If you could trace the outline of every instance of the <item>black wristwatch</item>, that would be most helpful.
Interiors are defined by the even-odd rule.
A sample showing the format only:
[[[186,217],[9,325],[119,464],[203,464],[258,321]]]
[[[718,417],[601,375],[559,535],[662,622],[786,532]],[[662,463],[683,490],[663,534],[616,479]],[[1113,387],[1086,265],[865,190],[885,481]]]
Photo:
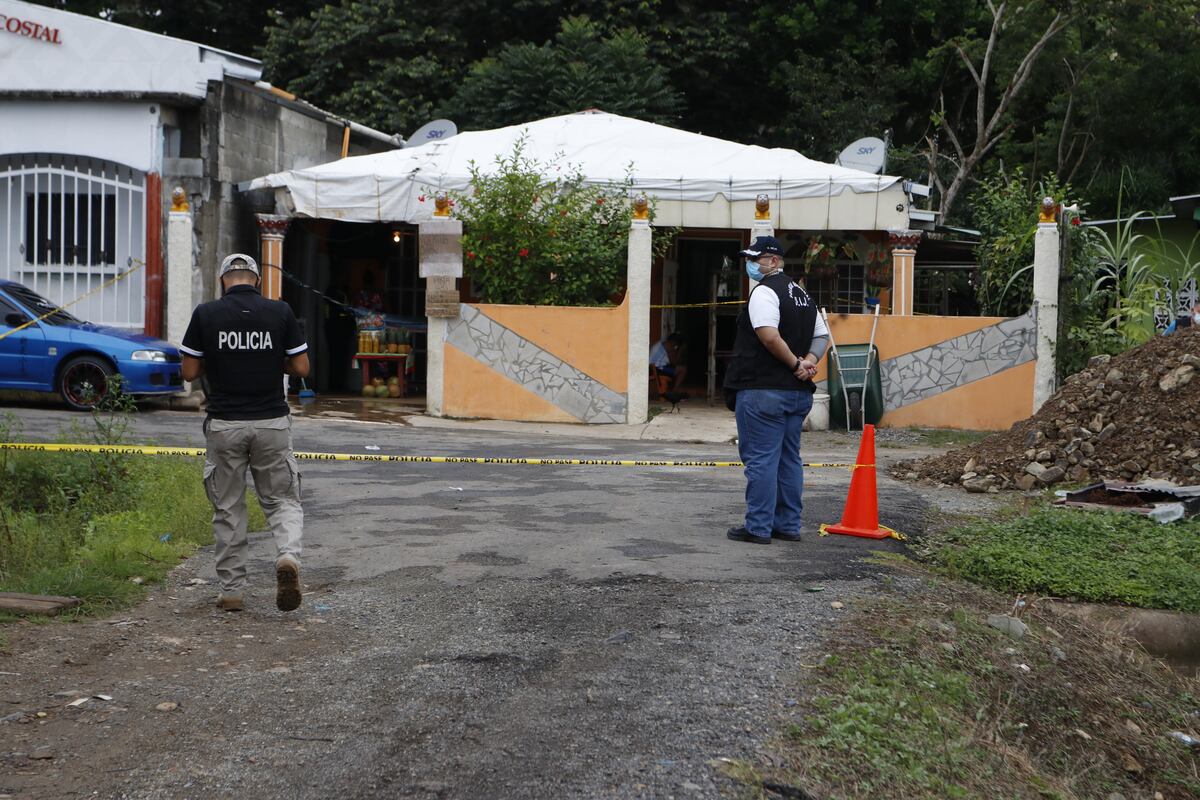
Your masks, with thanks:
[[[792,370],[793,373],[799,369],[803,361],[803,358],[797,358]]]

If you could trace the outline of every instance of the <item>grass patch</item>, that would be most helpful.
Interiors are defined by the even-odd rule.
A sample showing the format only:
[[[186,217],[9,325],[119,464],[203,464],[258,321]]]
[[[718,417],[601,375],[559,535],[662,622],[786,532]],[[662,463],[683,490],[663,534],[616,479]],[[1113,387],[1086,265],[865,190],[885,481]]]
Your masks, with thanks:
[[[933,428],[909,428],[913,431],[921,435],[923,444],[935,447],[957,448],[973,444],[993,435],[994,431],[981,431]]]
[[[1030,593],[1098,602],[1116,602],[1143,607],[1200,612],[1200,520],[1184,521],[1163,525],[1137,515],[1061,509],[1040,503],[1025,513],[1014,511],[998,519],[973,521],[930,534],[919,544],[922,555],[956,576],[1002,591]]]
[[[1031,631],[1019,641],[986,626],[986,613],[1006,610],[1010,599],[936,576],[909,598],[865,601],[830,641],[832,652],[822,665],[799,676],[801,703],[783,715],[769,758],[736,776],[753,796],[783,796],[833,798],[1104,798],[1115,792],[1128,797],[1191,797],[1200,792],[1198,755],[1167,737],[1171,730],[1195,731],[1198,684],[1114,640],[1034,605],[1025,613]]]
[[[84,602],[74,613],[97,614],[134,604],[145,594],[145,585],[157,582],[197,548],[212,542],[211,509],[202,485],[202,462],[197,459],[8,451],[0,453],[0,591],[76,596]],[[265,528],[265,519],[256,500],[250,497],[251,530]]]

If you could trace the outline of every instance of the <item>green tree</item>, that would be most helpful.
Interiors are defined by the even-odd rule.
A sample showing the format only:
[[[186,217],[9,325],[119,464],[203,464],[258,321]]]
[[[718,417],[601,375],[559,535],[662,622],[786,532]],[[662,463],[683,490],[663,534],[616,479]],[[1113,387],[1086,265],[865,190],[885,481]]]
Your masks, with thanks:
[[[323,0],[291,0],[260,3],[241,0],[190,0],[186,3],[167,0],[30,0],[37,4],[90,16],[96,16],[114,22],[215,47],[240,54],[257,57],[260,53],[264,31],[280,13],[305,14],[322,4]]]
[[[510,154],[497,156],[494,169],[471,165],[471,191],[457,196],[455,213],[464,223],[463,247],[465,272],[485,302],[550,305],[603,305],[609,303],[624,286],[630,221],[632,182],[610,187],[587,186],[581,173],[570,165],[558,162],[543,164],[526,155],[522,139]],[[655,236],[660,250],[670,237]]]
[[[592,108],[660,123],[676,122],[681,104],[680,94],[671,87],[665,70],[650,59],[644,37],[626,29],[605,37],[599,25],[582,16],[565,19],[554,40],[538,46],[526,43],[506,45],[497,56],[477,62],[443,111],[471,128],[494,128]]]

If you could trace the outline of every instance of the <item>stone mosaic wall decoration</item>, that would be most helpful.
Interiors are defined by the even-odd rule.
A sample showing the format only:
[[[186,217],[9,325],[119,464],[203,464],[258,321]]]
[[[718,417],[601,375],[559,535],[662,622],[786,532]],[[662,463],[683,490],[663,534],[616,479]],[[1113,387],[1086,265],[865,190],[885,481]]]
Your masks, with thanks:
[[[986,378],[1036,359],[1036,324],[1032,312],[881,362],[885,411],[902,407],[978,380]]]
[[[462,304],[460,317],[449,322],[446,341],[470,357],[516,383],[584,423],[625,423],[627,398],[490,318],[474,306]]]

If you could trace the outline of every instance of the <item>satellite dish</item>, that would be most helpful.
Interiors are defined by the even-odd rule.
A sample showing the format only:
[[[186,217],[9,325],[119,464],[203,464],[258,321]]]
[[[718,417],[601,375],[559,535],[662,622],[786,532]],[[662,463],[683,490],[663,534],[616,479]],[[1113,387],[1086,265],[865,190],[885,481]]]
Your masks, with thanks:
[[[853,142],[842,151],[836,160],[838,165],[874,174],[882,173],[886,163],[886,145],[884,141],[876,137],[866,137]]]
[[[446,119],[438,119],[425,124],[415,131],[406,141],[405,148],[415,147],[453,137],[458,132],[455,123]]]

